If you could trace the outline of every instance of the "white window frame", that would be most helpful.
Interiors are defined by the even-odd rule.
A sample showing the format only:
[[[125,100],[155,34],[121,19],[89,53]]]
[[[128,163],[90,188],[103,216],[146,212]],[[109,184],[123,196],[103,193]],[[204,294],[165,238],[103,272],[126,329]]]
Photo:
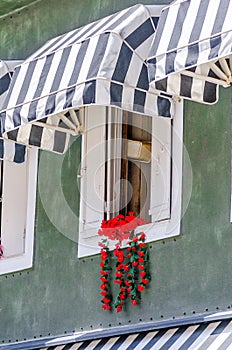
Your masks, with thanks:
[[[83,118],[88,121],[82,136],[82,164],[80,172],[81,181],[80,192],[80,213],[78,258],[98,254],[99,252],[98,242],[100,237],[97,234],[105,210],[104,205],[104,200],[102,199],[104,188],[104,168],[97,166],[105,161],[104,146],[97,145],[97,140],[104,140],[104,136],[105,107],[99,106],[92,106],[84,108],[87,118]],[[182,190],[182,168],[183,146],[183,101],[176,104],[175,114],[172,122],[171,145],[171,154],[172,160],[171,171],[172,177],[171,182],[171,198],[168,199],[171,201],[170,214],[166,219],[161,217],[160,220],[138,227],[137,232],[145,232],[147,237],[147,241],[151,242],[180,235],[181,208]],[[153,125],[167,123],[167,127],[170,128],[170,119],[158,117],[153,117],[157,119]],[[160,138],[159,129],[157,135],[154,126],[152,138],[154,136],[153,145],[156,143],[156,151]],[[93,153],[91,158],[91,150],[95,147],[99,147],[98,152]],[[92,200],[89,193],[95,193],[94,202],[90,203]],[[100,134],[96,133],[95,129],[98,125],[101,129]],[[156,162],[157,154],[153,153],[152,158]],[[167,148],[168,153],[170,149],[170,145],[164,145],[164,149]],[[88,215],[93,217],[89,219]],[[96,185],[96,178],[98,182]]]
[[[23,250],[14,255],[12,252],[8,257],[7,254],[7,248],[4,253],[4,246],[7,247],[17,233],[11,232],[7,232],[8,225],[5,225],[6,230],[2,231],[1,238],[3,249],[3,258],[0,259],[0,275],[20,271],[31,268],[33,264],[34,230],[35,216],[36,195],[38,150],[34,148],[27,150],[27,158],[26,163],[18,164],[14,164],[14,168],[17,171],[17,167],[24,166],[26,165],[27,169],[27,185],[26,202],[25,219],[25,228],[24,232],[20,232],[21,236],[23,234],[24,245]],[[3,205],[2,212],[5,211],[5,219],[3,218],[2,226],[4,226],[4,220],[10,220],[14,220],[14,203],[14,196],[20,196],[20,190],[13,193],[9,193],[10,186],[9,182],[11,179],[4,176],[4,169],[3,171]],[[6,207],[4,207],[4,181],[7,187],[7,196],[10,196],[7,201]],[[10,168],[10,162],[4,162],[8,167],[8,172]],[[18,176],[16,171],[12,176]],[[23,239],[20,236],[20,242]],[[20,179],[18,179],[19,183]]]

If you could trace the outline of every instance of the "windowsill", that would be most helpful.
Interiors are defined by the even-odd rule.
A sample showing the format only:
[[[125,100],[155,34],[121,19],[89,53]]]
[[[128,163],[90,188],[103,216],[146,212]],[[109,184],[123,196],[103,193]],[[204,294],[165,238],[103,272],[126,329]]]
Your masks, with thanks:
[[[146,242],[152,242],[165,239],[176,236],[180,235],[180,222],[175,225],[173,224],[173,220],[169,219],[171,220],[166,220],[154,223],[148,224],[138,227],[135,231],[136,233],[143,232],[146,234]]]
[[[20,255],[18,256],[11,257],[1,258],[0,263],[0,275],[16,272],[24,270],[32,267],[33,261],[33,254],[30,254],[30,251],[29,253]]]
[[[144,232],[146,235],[146,242],[149,243],[155,242],[157,241],[175,237],[180,235],[180,220],[176,221],[169,219],[170,220],[159,221],[161,222],[152,223],[137,227],[134,234],[138,234]],[[88,230],[88,237],[87,237],[87,232],[85,232],[85,240],[82,242],[80,239],[79,245],[81,245],[81,249],[78,249],[78,258],[82,258],[90,256],[99,254],[101,247],[96,248],[96,236],[97,228]],[[115,248],[115,246],[119,241],[108,241],[108,246],[111,251]],[[122,248],[126,248],[128,239],[124,241],[126,242],[122,242]],[[90,243],[93,239],[93,245]],[[99,241],[100,243],[100,236]]]

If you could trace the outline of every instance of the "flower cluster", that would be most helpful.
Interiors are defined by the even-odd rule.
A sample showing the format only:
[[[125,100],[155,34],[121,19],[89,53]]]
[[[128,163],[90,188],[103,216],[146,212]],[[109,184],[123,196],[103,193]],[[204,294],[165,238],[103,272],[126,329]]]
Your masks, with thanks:
[[[145,224],[144,219],[135,217],[133,212],[130,212],[127,216],[119,215],[110,220],[102,222],[101,229],[98,233],[100,236],[104,235],[109,239],[118,240],[114,253],[117,259],[114,283],[119,286],[119,292],[113,304],[113,306],[117,312],[121,312],[128,296],[130,300],[132,305],[134,306],[138,304],[141,298],[141,293],[146,287],[150,281],[149,266],[149,258],[147,245],[145,241],[146,237],[144,233],[141,233],[134,237],[134,231],[137,226]],[[102,301],[104,310],[112,310],[112,295],[109,282],[111,269],[109,266],[109,249],[105,243],[100,243],[101,248],[101,279],[101,294],[103,297]],[[121,247],[122,241],[129,238],[127,250],[124,256],[124,251]]]
[[[3,256],[3,246],[0,242],[0,260]],[[1,243],[1,238],[0,241]]]
[[[129,247],[127,248],[128,252],[127,256],[128,260],[127,271],[127,286],[128,296],[130,297],[132,305],[136,305],[141,298],[141,293],[145,288],[148,284],[151,278],[149,271],[149,259],[147,245],[145,242],[146,237],[144,233],[140,233],[142,234],[138,237],[133,238],[131,242],[129,242]]]
[[[128,239],[132,236],[135,229],[139,226],[146,224],[146,223],[143,218],[138,218],[134,216],[134,212],[130,212],[125,216],[121,214],[118,215],[112,219],[108,220],[103,220],[101,225],[101,229],[99,229],[98,234],[100,236],[104,236],[111,240],[118,240],[120,244],[124,239]]]

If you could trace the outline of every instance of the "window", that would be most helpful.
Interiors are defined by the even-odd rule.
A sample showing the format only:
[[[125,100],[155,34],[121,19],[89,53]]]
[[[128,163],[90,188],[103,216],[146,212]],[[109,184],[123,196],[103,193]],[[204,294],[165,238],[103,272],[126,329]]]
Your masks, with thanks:
[[[98,244],[99,238],[97,233],[103,219],[109,219],[121,212],[125,214],[131,210],[138,216],[145,218],[147,224],[142,227],[147,236],[147,241],[153,241],[178,235],[180,231],[182,176],[182,126],[183,113],[182,103],[178,103],[174,119],[155,117],[150,117],[124,111],[111,107],[90,106],[83,109],[84,132],[82,136],[82,159],[80,171],[80,211],[78,256],[81,257],[98,253],[99,249]]]
[[[1,161],[1,217],[1,242],[4,248],[4,257],[0,261],[0,274],[4,274],[22,270],[32,267],[33,259],[34,226],[37,171],[37,149],[31,149],[27,151],[27,159],[24,163],[18,164],[11,162]]]

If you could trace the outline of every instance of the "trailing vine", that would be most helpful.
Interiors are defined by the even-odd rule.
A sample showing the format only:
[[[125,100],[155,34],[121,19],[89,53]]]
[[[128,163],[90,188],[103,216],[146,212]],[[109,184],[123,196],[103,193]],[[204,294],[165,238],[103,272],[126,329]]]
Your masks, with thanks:
[[[126,302],[126,299],[129,298],[132,305],[135,306],[141,301],[141,294],[150,282],[151,278],[149,271],[149,256],[145,233],[140,233],[135,236],[135,229],[139,226],[145,224],[144,219],[135,217],[133,212],[129,212],[128,216],[119,215],[110,220],[102,221],[101,229],[98,232],[99,236],[105,236],[99,244],[101,247],[101,260],[100,265],[101,269],[100,273],[102,302],[103,303],[102,308],[105,310],[112,310],[113,307],[117,312],[121,312]],[[108,245],[108,240],[116,240],[117,242],[113,253],[117,260],[115,270],[114,284],[118,285],[119,291],[114,302],[111,290],[110,281],[110,276],[112,269],[110,266],[110,257]],[[123,240],[128,239],[126,253],[122,247]]]
[[[109,281],[110,277],[110,273],[111,269],[109,265],[109,247],[105,247],[101,249],[101,257],[100,268],[101,268],[100,272],[101,278],[100,276],[101,284],[101,291],[102,301],[101,299],[102,305],[103,303],[102,308],[105,310],[111,310],[112,308],[111,304],[112,300],[112,297],[110,285]]]

